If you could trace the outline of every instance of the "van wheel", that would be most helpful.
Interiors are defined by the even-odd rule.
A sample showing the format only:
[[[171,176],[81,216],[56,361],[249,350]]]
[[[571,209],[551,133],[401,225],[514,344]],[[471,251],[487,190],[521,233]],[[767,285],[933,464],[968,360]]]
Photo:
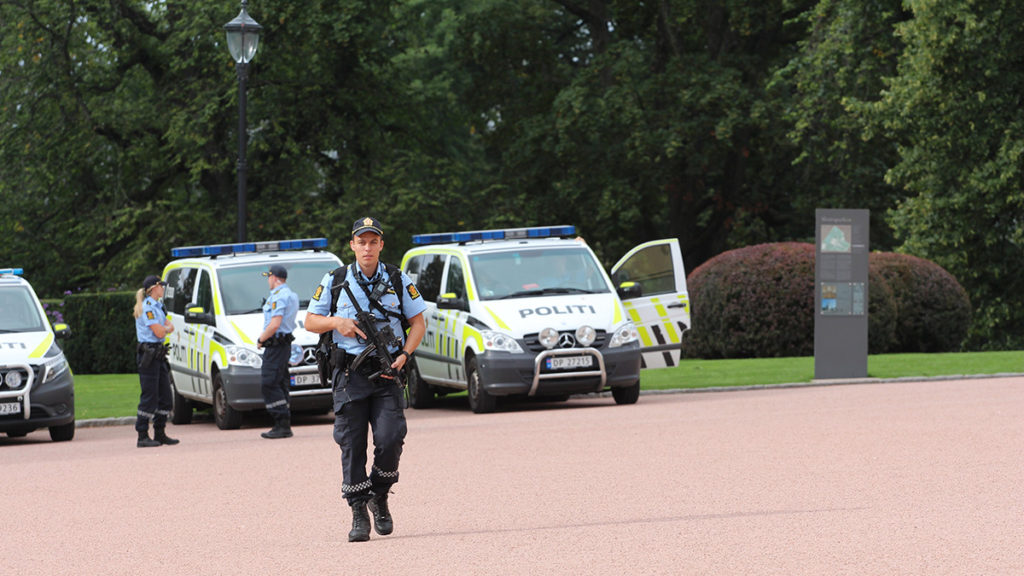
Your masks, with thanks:
[[[222,379],[219,373],[213,375],[213,411],[215,421],[219,429],[223,430],[240,428],[242,419],[242,414],[230,406],[222,383]]]
[[[418,371],[415,360],[412,360],[409,365],[406,371],[406,393],[409,406],[418,409],[423,409],[428,408],[433,404],[434,394],[430,386],[423,380]]]
[[[185,398],[179,394],[174,383],[173,378],[171,378],[172,396],[173,402],[171,420],[174,425],[186,425],[192,423],[193,411],[193,407],[191,401]]]
[[[49,434],[52,441],[57,442],[69,441],[74,438],[76,426],[75,421],[62,425],[49,427]]]
[[[467,368],[468,396],[469,403],[471,410],[475,413],[488,413],[496,411],[497,398],[486,391],[483,386],[478,372],[476,358],[471,358],[468,363]]]
[[[618,387],[612,388],[612,394],[616,404],[635,404],[638,400],[640,393],[640,383],[639,379],[634,385],[626,387]]]

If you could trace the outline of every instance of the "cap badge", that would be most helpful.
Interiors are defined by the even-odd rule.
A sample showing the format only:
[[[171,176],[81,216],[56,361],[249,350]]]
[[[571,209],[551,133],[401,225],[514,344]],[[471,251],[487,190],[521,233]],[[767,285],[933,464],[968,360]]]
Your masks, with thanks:
[[[372,226],[373,224],[373,220],[370,218],[368,217],[363,220],[363,225],[366,226]]]

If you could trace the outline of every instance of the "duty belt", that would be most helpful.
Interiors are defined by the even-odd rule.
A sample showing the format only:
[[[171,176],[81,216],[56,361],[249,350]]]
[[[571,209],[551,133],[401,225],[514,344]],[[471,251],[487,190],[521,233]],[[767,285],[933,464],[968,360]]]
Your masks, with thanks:
[[[295,339],[291,333],[276,333],[275,335],[263,341],[263,346],[266,347],[289,345]]]

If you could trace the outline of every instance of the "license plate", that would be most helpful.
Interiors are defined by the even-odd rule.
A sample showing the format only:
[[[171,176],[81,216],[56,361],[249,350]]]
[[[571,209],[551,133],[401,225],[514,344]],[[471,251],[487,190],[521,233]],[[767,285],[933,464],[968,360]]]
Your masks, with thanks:
[[[546,367],[551,370],[582,368],[592,367],[593,363],[593,356],[569,356],[567,357],[550,357],[546,359]]]
[[[19,414],[21,413],[22,408],[20,403],[0,403],[0,415],[4,415]]]
[[[298,386],[321,385],[321,380],[319,374],[299,374],[291,376],[291,386]]]

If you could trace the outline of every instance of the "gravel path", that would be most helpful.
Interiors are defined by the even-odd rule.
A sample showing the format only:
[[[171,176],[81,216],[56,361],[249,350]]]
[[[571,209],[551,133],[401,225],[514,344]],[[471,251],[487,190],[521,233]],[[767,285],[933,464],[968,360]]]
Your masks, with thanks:
[[[83,427],[71,443],[51,443],[43,430],[20,439],[0,438],[0,574],[205,575],[282,574],[415,575],[827,574],[1024,575],[1024,377],[748,390],[736,392],[644,395],[635,406],[615,406],[610,398],[575,399],[561,404],[519,404],[492,415],[473,415],[461,400],[407,413],[410,429],[399,482],[391,498],[396,533],[364,543],[347,543],[351,517],[340,496],[340,464],[328,417],[299,420],[293,439],[274,441],[259,439],[263,421],[236,431],[218,431],[211,422],[169,427],[181,445],[137,450],[131,426]]]

